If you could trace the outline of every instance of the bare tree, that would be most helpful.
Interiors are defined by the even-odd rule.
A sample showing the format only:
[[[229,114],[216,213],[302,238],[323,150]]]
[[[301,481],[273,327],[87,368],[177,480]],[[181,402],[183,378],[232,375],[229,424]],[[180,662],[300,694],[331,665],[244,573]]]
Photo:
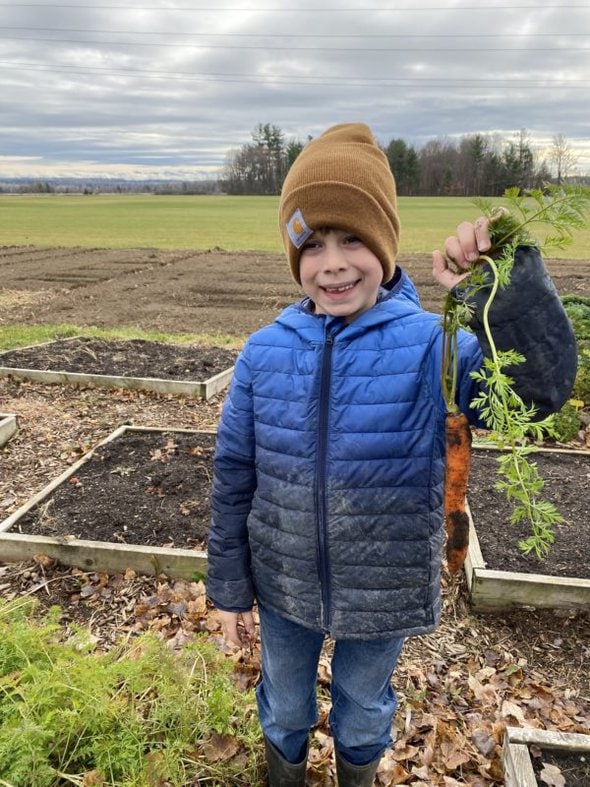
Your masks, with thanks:
[[[576,165],[578,160],[566,138],[561,132],[553,136],[552,147],[548,155],[549,160],[554,166],[556,173],[556,183],[559,185],[566,179]]]

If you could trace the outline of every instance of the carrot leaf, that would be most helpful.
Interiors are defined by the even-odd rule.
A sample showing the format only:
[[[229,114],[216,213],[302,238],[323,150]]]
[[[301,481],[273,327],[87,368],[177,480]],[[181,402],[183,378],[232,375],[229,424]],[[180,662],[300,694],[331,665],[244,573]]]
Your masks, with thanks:
[[[518,542],[524,553],[533,551],[540,557],[546,557],[554,540],[553,526],[564,519],[551,502],[540,499],[545,484],[529,455],[538,449],[536,443],[551,435],[553,416],[538,421],[536,407],[525,404],[514,388],[514,379],[508,374],[511,369],[527,360],[513,349],[499,351],[496,347],[489,319],[489,311],[499,289],[506,287],[510,281],[517,245],[534,245],[543,251],[551,247],[563,248],[573,240],[573,230],[583,227],[590,199],[590,192],[585,188],[548,185],[543,188],[522,192],[517,188],[507,190],[504,195],[505,206],[497,207],[488,199],[479,199],[474,202],[490,220],[491,251],[482,257],[488,270],[483,270],[481,265],[475,264],[457,296],[448,294],[443,307],[443,351],[441,376],[447,412],[456,410],[458,362],[457,357],[457,332],[469,328],[472,312],[464,301],[486,287],[490,291],[483,310],[482,321],[490,350],[480,370],[472,373],[481,393],[470,402],[489,430],[489,440],[502,450],[498,463],[498,480],[496,485],[513,505],[511,523],[530,522],[531,536]],[[531,233],[534,225],[539,225],[544,235],[542,242]]]

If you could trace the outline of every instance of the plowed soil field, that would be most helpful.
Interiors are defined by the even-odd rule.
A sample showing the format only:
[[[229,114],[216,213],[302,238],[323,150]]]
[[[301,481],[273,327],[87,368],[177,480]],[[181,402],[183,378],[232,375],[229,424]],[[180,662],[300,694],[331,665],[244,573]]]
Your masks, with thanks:
[[[243,337],[272,320],[283,307],[300,297],[300,290],[291,278],[284,256],[265,253],[210,251],[136,249],[122,250],[20,247],[2,247],[0,251],[0,324],[37,323],[65,323],[103,327],[132,326],[148,330],[215,334],[220,333]],[[399,264],[409,273],[417,287],[424,309],[439,312],[444,292],[432,280],[430,255],[400,255]],[[549,260],[547,265],[560,294],[590,295],[590,260]]]

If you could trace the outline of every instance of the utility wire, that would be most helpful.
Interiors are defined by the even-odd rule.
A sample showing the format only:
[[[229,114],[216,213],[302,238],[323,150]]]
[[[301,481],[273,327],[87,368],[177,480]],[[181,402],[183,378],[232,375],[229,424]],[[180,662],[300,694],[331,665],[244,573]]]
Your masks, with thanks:
[[[154,79],[166,79],[171,81],[204,82],[240,82],[273,85],[290,85],[327,86],[345,83],[350,87],[380,87],[397,86],[472,89],[473,85],[483,86],[487,88],[514,89],[540,88],[545,89],[589,89],[590,80],[541,80],[461,79],[448,79],[407,77],[389,78],[289,75],[280,75],[264,76],[256,74],[211,73],[195,74],[184,72],[167,72],[120,69],[113,70],[105,67],[82,66],[76,67],[63,67],[34,63],[20,63],[0,60],[0,64],[21,71],[30,70],[36,73],[66,73],[74,77],[86,76],[94,73],[106,76],[137,76]]]
[[[262,50],[267,51],[308,51],[317,52],[317,47],[305,47],[285,45],[277,46],[254,46],[238,44],[200,44],[157,42],[111,41],[104,41],[22,36],[12,36],[0,35],[0,40],[29,41],[101,46],[169,47],[178,48]],[[364,47],[322,47],[322,55],[331,52],[346,52],[350,54],[360,52],[369,52],[382,53],[386,52],[421,53],[444,52],[451,54],[458,52],[541,52],[545,53],[558,52],[565,52],[590,51],[590,47],[569,47],[565,48],[555,47],[551,48],[543,47],[454,47],[450,49],[446,47],[425,47],[421,48],[407,47],[368,48]]]
[[[155,11],[199,13],[204,11],[209,12],[254,12],[277,13],[342,13],[359,12],[363,13],[386,12],[401,12],[472,11],[521,10],[576,9],[588,9],[590,5],[549,4],[541,6],[537,3],[532,5],[497,5],[475,6],[456,6],[451,9],[445,6],[420,6],[391,7],[320,8],[279,8],[257,7],[201,7],[189,6],[185,7],[143,6],[134,6],[122,8],[117,5],[87,4],[81,5],[74,3],[61,4],[53,3],[6,3],[0,2],[0,7],[14,7],[18,8],[27,7],[89,9],[105,9],[121,11]]]
[[[218,71],[205,71],[198,74],[191,71],[163,71],[155,69],[133,68],[118,68],[114,69],[109,66],[62,66],[45,63],[33,63],[26,61],[0,60],[2,64],[16,68],[38,68],[66,70],[72,68],[78,71],[87,71],[128,76],[153,76],[157,78],[174,77],[191,77],[195,76],[218,77],[236,76],[241,77],[251,77],[259,79],[273,78],[282,79],[326,79],[346,82],[350,81],[350,76],[336,76],[312,74],[272,74],[272,75],[224,72]],[[397,77],[409,82],[421,82],[425,80],[444,83],[453,82],[467,82],[479,85],[501,81],[500,79],[481,78],[467,79],[455,79],[432,77]],[[562,85],[572,85],[584,82],[590,84],[590,79],[559,79],[554,81]],[[392,77],[384,77],[360,76],[355,78],[373,82],[392,82]],[[546,85],[549,80],[545,79],[525,79],[521,81]]]
[[[0,30],[22,30],[34,32],[61,32],[91,34],[116,34],[177,36],[190,37],[226,37],[257,38],[301,38],[305,39],[314,38],[346,39],[351,38],[386,39],[425,38],[432,39],[467,38],[472,40],[479,38],[527,38],[550,37],[590,37],[590,32],[538,33],[510,33],[482,34],[478,33],[414,34],[401,33],[393,34],[377,34],[347,33],[343,34],[325,33],[241,33],[150,31],[128,30],[111,30],[76,28],[59,28],[0,25]]]

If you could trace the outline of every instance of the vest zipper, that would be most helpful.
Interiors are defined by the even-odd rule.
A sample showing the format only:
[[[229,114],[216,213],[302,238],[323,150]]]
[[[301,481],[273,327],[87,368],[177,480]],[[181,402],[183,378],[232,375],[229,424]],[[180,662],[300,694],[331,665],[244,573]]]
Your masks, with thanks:
[[[329,395],[331,380],[332,353],[334,342],[334,335],[328,333],[323,351],[320,382],[319,399],[318,445],[317,454],[316,477],[316,496],[318,555],[321,596],[321,625],[328,632],[331,620],[331,602],[330,569],[328,546],[326,489],[326,473],[329,415]]]

